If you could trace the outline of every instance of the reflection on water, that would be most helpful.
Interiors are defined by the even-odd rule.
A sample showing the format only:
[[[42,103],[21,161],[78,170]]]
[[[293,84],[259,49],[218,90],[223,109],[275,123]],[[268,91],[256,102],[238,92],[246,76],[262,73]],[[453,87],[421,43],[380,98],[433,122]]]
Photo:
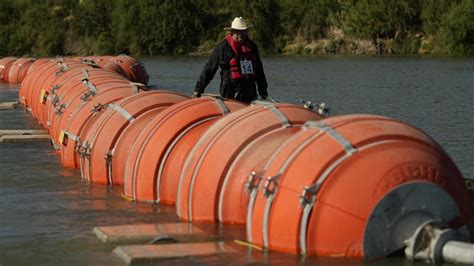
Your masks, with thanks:
[[[269,84],[270,95],[283,101],[298,103],[301,99],[327,102],[332,109],[332,114],[371,113],[385,115],[409,122],[426,132],[441,144],[452,157],[465,176],[474,178],[474,151],[471,147],[474,143],[473,93],[474,75],[474,59],[451,58],[339,57],[276,57],[263,59]],[[173,207],[130,202],[122,199],[120,188],[108,189],[103,186],[83,183],[78,170],[62,168],[58,155],[45,143],[16,143],[12,144],[0,144],[0,259],[0,265],[65,264],[83,265],[87,264],[116,265],[122,262],[112,254],[114,246],[102,244],[91,231],[94,226],[177,221]],[[151,78],[150,83],[190,95],[200,72],[207,58],[182,57],[143,58]],[[273,253],[267,254],[236,246],[241,252],[237,255],[229,255],[201,258],[192,258],[176,261],[168,261],[169,264],[208,263],[220,264],[230,261],[236,263],[317,263],[334,265],[373,264],[403,264],[404,258],[394,258],[370,262],[359,262],[347,260],[304,258]],[[22,110],[0,111],[0,129],[39,128],[31,116]],[[230,239],[245,239],[244,228],[236,226],[199,225],[209,232],[216,233]],[[14,86],[1,85],[0,90],[0,102],[17,100],[17,92]],[[218,73],[206,92],[218,93]]]

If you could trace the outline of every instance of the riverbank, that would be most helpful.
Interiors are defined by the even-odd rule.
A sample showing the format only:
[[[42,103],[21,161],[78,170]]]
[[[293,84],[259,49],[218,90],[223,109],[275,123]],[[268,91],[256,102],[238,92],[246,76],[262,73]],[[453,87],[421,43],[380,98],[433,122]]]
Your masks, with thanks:
[[[340,28],[333,28],[328,31],[326,38],[322,38],[310,40],[306,40],[302,37],[298,37],[292,40],[286,42],[273,53],[264,52],[265,56],[290,55],[375,55],[379,54],[388,55],[447,55],[435,42],[435,37],[431,35],[426,36],[421,33],[410,35],[403,38],[378,38],[372,39],[354,38],[346,36]],[[210,55],[219,42],[207,41],[196,48],[196,50],[188,54],[190,55]]]
[[[234,17],[243,16],[252,27],[248,33],[258,45],[261,52],[269,55],[274,54],[452,54],[460,55],[474,54],[474,24],[472,20],[474,13],[474,2],[469,0],[451,1],[378,1],[307,1],[303,0],[235,1],[231,2],[219,0],[209,1],[136,1],[67,1],[63,3],[55,3],[32,1],[1,1],[0,6],[0,17],[4,17],[0,34],[0,56],[12,55],[16,56],[29,55],[36,57],[67,55],[119,54],[124,53],[136,56],[207,54],[225,35],[223,28],[229,26]],[[38,24],[37,17],[42,17],[42,23]]]

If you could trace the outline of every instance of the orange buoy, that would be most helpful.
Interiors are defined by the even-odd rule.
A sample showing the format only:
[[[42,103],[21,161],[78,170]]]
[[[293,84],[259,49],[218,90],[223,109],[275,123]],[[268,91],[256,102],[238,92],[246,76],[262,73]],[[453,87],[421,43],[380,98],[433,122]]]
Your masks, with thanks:
[[[64,100],[66,93],[72,86],[75,79],[79,83],[81,79],[88,77],[88,73],[93,69],[86,66],[79,66],[71,69],[62,75],[61,75],[55,80],[51,82],[51,86],[47,88],[42,92],[42,96],[39,100],[41,104],[39,106],[41,111],[38,116],[38,120],[48,128],[52,127],[51,126],[51,118],[56,108],[61,102],[61,100]]]
[[[123,70],[126,77],[130,80],[134,82],[138,82],[146,85],[147,84],[149,80],[149,76],[143,63],[140,62],[136,59],[127,55],[121,55],[117,56],[113,59],[109,59],[113,62],[119,65]]]
[[[58,137],[61,130],[61,128],[78,105],[88,101],[96,95],[98,88],[113,88],[116,86],[130,86],[132,90],[137,91],[137,87],[132,84],[124,78],[122,79],[115,74],[105,70],[99,69],[93,69],[65,83],[63,87],[56,93],[57,97],[52,100],[52,108],[49,108],[49,113],[47,123],[50,127],[50,132],[53,143],[56,143]]]
[[[38,100],[38,98],[33,99],[34,95],[40,92],[41,88],[39,87],[39,83],[42,82],[44,73],[51,69],[55,69],[57,71],[62,63],[64,63],[64,60],[57,59],[53,60],[49,60],[43,64],[39,64],[36,68],[34,63],[33,66],[36,70],[27,75],[24,82],[20,86],[21,90],[25,90],[25,103],[27,108],[32,111],[31,107],[32,103]]]
[[[283,143],[293,136],[300,129],[301,125],[292,125],[294,126],[284,127],[272,130],[267,133],[260,136],[251,141],[239,154],[233,161],[226,172],[221,179],[222,184],[219,192],[218,201],[217,217],[219,222],[223,223],[242,224],[246,224],[247,211],[249,196],[247,190],[251,184],[248,180],[264,171],[267,163],[271,157]],[[216,215],[215,210],[211,215]]]
[[[36,71],[33,72],[25,78],[24,82],[20,86],[20,90],[25,90],[25,105],[32,113],[36,118],[36,106],[39,100],[41,92],[43,88],[41,86],[45,79],[45,77],[49,77],[51,75],[59,74],[68,69],[66,61],[56,60],[51,60],[39,66]],[[73,64],[77,64],[75,61]]]
[[[123,185],[123,178],[127,161],[129,157],[130,152],[136,139],[140,135],[144,128],[148,125],[151,120],[155,118],[158,114],[165,110],[159,109],[151,109],[140,116],[132,123],[126,127],[118,139],[115,145],[112,156],[111,166],[111,171],[108,175],[113,185]]]
[[[47,127],[52,127],[55,114],[60,115],[67,109],[69,108],[74,101],[78,102],[82,96],[87,97],[83,94],[93,88],[92,83],[96,86],[100,86],[109,82],[124,84],[129,83],[126,79],[121,77],[116,74],[100,69],[96,69],[88,67],[83,67],[75,69],[69,71],[63,75],[53,83],[48,93],[48,97],[42,101],[44,110],[43,117],[39,120],[44,122]],[[89,94],[93,94],[93,92],[89,92]]]
[[[112,168],[112,155],[117,141],[124,129],[140,116],[144,113],[152,109],[158,109],[163,110],[171,105],[189,98],[188,97],[177,93],[166,91],[151,91],[137,94],[126,97],[114,103],[108,104],[97,118],[89,129],[83,131],[82,138],[80,145],[81,168],[81,172],[84,179],[94,183],[99,183],[113,185],[112,177],[108,175]],[[125,164],[125,161],[120,163]]]
[[[128,96],[138,93],[138,88],[130,84],[123,84],[119,85],[111,83],[107,83],[100,87],[96,87],[91,82],[91,89],[95,87],[95,92],[91,94],[86,92],[82,95],[91,95],[86,97],[81,97],[80,103],[76,105],[70,112],[70,116],[62,120],[56,132],[57,139],[61,152],[61,161],[64,166],[77,168],[79,165],[78,156],[76,153],[81,136],[84,127],[97,113],[104,106]]]
[[[37,118],[38,122],[46,128],[50,125],[46,124],[47,111],[48,112],[51,106],[46,104],[52,100],[52,99],[61,88],[63,82],[67,82],[71,76],[75,74],[82,73],[84,68],[84,64],[73,62],[62,65],[65,70],[59,71],[54,71],[54,73],[48,72],[44,73],[42,81],[37,83],[37,90],[33,94],[33,98],[30,102],[30,106],[33,115]]]
[[[35,60],[35,58],[20,58],[15,61],[12,64],[9,71],[8,76],[8,83],[13,84],[19,84],[23,80],[27,73],[29,67]]]
[[[420,224],[430,219],[442,221],[457,227],[466,225],[472,236],[474,231],[474,212],[471,198],[466,190],[461,174],[447,154],[429,137],[410,125],[384,117],[371,115],[349,115],[329,118],[316,122],[312,121],[305,124],[301,130],[285,143],[272,158],[260,180],[254,180],[249,203],[247,221],[247,241],[272,250],[321,256],[368,258],[386,256],[404,247],[403,241],[409,237]]]
[[[19,102],[25,106],[27,107],[26,102],[26,98],[29,94],[29,91],[31,87],[30,85],[33,79],[32,76],[31,78],[33,72],[34,74],[36,70],[44,64],[51,60],[46,58],[42,58],[36,60],[28,67],[26,76],[24,78],[21,83],[19,87]]]
[[[122,76],[126,77],[124,70],[118,64],[108,60],[100,59],[99,61],[98,59],[97,65],[103,69],[109,70]]]
[[[204,131],[217,119],[230,112],[243,108],[245,105],[235,101],[223,100],[219,98],[203,97],[182,102],[166,109],[152,120],[136,139],[129,153],[124,176],[124,192],[126,196],[138,201],[158,201],[162,200],[167,203],[174,203],[177,189],[178,172],[183,164],[186,155]]]
[[[47,58],[41,58],[37,59],[31,64],[27,70],[26,76],[27,76],[32,73],[36,71],[40,66],[52,60],[53,59]]]
[[[94,67],[99,67],[103,69],[109,70],[113,72],[117,73],[124,77],[127,77],[124,71],[121,66],[114,62],[115,58],[114,56],[88,56],[90,57],[81,58],[81,62]]]
[[[76,62],[63,62],[53,67],[51,67],[41,73],[41,78],[34,84],[34,88],[35,88],[32,92],[32,96],[30,102],[30,106],[33,117],[34,116],[38,119],[43,108],[43,104],[44,99],[48,96],[50,91],[52,88],[52,83],[59,77],[70,71],[71,69],[83,67],[83,64]]]
[[[16,57],[7,57],[0,59],[0,81],[7,83],[9,83],[9,75],[10,69],[12,65],[17,59]]]
[[[180,218],[190,221],[207,221],[214,222],[218,220],[218,207],[220,194],[225,176],[233,163],[252,141],[274,130],[287,127],[302,125],[305,121],[320,119],[320,115],[313,111],[293,104],[275,104],[264,102],[257,102],[251,106],[228,115],[217,122],[207,131],[194,147],[187,158],[180,175],[177,200],[177,213]],[[206,204],[202,204],[203,198],[207,199]],[[245,176],[239,178],[248,178]]]

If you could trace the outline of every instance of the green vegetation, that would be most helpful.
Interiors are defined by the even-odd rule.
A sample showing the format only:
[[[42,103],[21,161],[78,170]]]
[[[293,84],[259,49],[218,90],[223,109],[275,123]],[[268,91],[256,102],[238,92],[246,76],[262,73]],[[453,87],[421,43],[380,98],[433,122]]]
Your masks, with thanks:
[[[353,54],[368,53],[421,54],[474,54],[474,1],[470,0],[261,0],[228,1],[224,0],[0,0],[0,55],[31,55],[35,56],[85,54],[114,54],[123,53],[142,55],[209,53],[224,36],[223,27],[228,26],[234,16],[245,16],[255,27],[249,31],[252,39],[257,42],[264,53],[281,53],[319,54],[324,53]]]

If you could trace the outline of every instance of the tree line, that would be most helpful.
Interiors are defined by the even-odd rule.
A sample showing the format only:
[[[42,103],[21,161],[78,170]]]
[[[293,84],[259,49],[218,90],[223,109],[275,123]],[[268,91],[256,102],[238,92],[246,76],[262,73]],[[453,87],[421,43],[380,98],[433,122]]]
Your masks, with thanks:
[[[295,53],[309,54],[318,53],[351,54],[355,53],[434,54],[474,54],[474,1],[470,0],[257,0],[228,1],[224,0],[0,0],[0,55],[29,55],[36,56],[127,53],[134,55],[192,54],[208,53],[226,35],[222,27],[229,26],[234,16],[245,16],[254,27],[249,32],[252,39],[259,44],[261,50],[266,54]]]

